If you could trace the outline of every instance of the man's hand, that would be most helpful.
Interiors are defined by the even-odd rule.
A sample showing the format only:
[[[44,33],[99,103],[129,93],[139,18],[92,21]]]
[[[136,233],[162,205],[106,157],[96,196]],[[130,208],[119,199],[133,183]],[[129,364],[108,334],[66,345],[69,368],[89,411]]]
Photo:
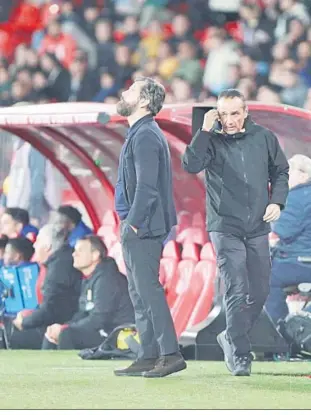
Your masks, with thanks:
[[[263,220],[268,223],[271,222],[278,220],[280,216],[281,210],[280,211],[280,206],[276,204],[269,204],[266,209],[265,216],[264,214]]]
[[[215,122],[219,120],[218,110],[214,109],[209,111],[204,115],[204,122],[203,120],[202,130],[206,131],[210,131],[213,127]]]
[[[13,325],[19,330],[22,331],[23,329],[22,325],[23,319],[23,317],[22,312],[19,312],[16,317],[13,321]]]
[[[46,336],[49,341],[55,344],[58,344],[59,335],[60,335],[62,329],[62,325],[58,324],[54,324],[50,326],[49,326],[46,331]]]
[[[137,228],[136,228],[131,225],[129,225],[136,234],[137,234]]]

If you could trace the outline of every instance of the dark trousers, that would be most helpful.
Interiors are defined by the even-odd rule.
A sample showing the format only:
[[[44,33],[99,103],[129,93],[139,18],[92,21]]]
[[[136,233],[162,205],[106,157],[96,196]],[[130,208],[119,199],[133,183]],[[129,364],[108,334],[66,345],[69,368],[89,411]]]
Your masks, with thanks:
[[[105,338],[100,335],[98,331],[90,330],[81,330],[73,328],[68,327],[60,333],[58,345],[50,342],[44,337],[42,345],[42,349],[47,350],[55,349],[62,350],[79,350],[87,348],[91,348],[99,346],[103,342]]]
[[[38,327],[40,328],[28,329],[20,331],[18,329],[14,328],[11,335],[9,340],[10,344],[10,348],[15,349],[20,349],[41,350],[42,343],[46,329],[45,327]]]
[[[156,358],[160,355],[172,354],[178,352],[178,344],[175,330],[171,315],[166,299],[163,288],[159,281],[159,268],[163,245],[162,245],[167,235],[161,237],[141,239],[126,222],[122,222],[121,231],[121,238],[124,261],[126,266],[129,289],[129,294],[134,308],[136,325],[139,335],[141,345],[138,358]]]
[[[226,333],[229,340],[232,345],[235,356],[246,355],[251,352],[251,347],[248,334],[261,312],[269,292],[269,280],[271,265],[269,248],[268,235],[247,239],[240,238],[230,234],[215,232],[210,232],[210,237],[216,253],[220,275],[224,282],[225,290],[226,325],[227,323]]]
[[[265,305],[265,309],[276,325],[279,319],[284,319],[287,315],[289,311],[286,301],[286,295],[283,290],[285,287],[305,282],[311,283],[311,265],[302,264],[297,261],[293,262],[290,262],[279,259],[273,259],[270,281],[270,292]]]

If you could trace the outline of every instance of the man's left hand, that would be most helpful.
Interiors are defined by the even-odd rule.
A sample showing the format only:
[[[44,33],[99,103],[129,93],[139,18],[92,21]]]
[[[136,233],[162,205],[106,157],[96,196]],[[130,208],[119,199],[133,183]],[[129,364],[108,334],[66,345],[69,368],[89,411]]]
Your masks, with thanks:
[[[281,212],[280,206],[277,204],[269,204],[266,209],[265,214],[263,218],[264,221],[268,223],[271,222],[278,220],[280,216]]]
[[[19,330],[22,331],[23,329],[22,325],[23,319],[23,317],[22,312],[19,312],[16,317],[13,321],[13,325]]]

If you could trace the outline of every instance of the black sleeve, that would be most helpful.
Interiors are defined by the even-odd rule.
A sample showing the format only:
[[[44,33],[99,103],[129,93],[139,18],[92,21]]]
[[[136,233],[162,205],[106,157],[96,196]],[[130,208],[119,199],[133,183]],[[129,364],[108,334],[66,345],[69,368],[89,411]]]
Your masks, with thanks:
[[[72,266],[68,259],[60,259],[49,266],[44,285],[44,295],[43,302],[38,309],[34,310],[32,314],[24,318],[22,323],[23,329],[27,329],[50,325],[56,322],[54,317],[58,315],[61,307],[60,300],[63,298],[64,292],[68,290],[69,280],[72,273]]]
[[[192,139],[191,143],[187,146],[184,154],[182,158],[182,165],[183,169],[192,174],[196,174],[207,168],[213,156],[211,145],[211,141],[212,133],[199,129]]]
[[[136,185],[134,200],[127,218],[127,222],[138,229],[145,221],[155,200],[157,199],[158,191],[157,187],[160,152],[160,144],[155,134],[150,130],[147,132],[142,132],[135,137],[135,141],[133,145],[134,160],[137,184]],[[146,139],[146,133],[155,136],[150,139]]]
[[[289,166],[286,158],[284,153],[279,144],[277,137],[273,133],[269,131],[268,134],[269,162],[269,177],[271,185],[271,191],[270,204],[279,204],[282,210],[285,205],[288,193]]]
[[[115,276],[111,274],[115,270],[107,268],[106,272],[110,273],[109,278],[99,277],[95,282],[93,288],[93,300],[94,306],[87,316],[76,321],[71,321],[68,323],[70,328],[85,330],[86,329],[98,330],[105,329],[105,326],[111,324],[114,314],[119,305],[118,302],[118,285],[116,281]]]

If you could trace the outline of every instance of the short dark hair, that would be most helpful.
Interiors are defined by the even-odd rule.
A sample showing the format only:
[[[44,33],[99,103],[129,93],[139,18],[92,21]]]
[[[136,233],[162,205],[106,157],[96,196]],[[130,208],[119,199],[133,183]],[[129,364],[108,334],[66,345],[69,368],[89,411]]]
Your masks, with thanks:
[[[5,249],[5,248],[7,244],[9,239],[6,235],[2,235],[0,238],[0,249]]]
[[[239,90],[235,89],[227,89],[223,91],[218,95],[218,101],[222,98],[232,98],[230,99],[236,98],[240,98],[245,106],[246,105],[246,101],[244,96]]]
[[[29,224],[29,214],[27,210],[21,208],[15,207],[11,207],[13,208],[6,208],[5,213],[11,216],[15,221],[20,223],[24,226]]]
[[[164,103],[165,97],[166,95],[164,86],[158,82],[151,78],[147,77],[137,77],[134,82],[142,82],[144,83],[141,89],[140,93],[140,97],[146,99],[150,101],[147,107],[147,109],[153,116],[157,115],[162,108]]]
[[[8,240],[7,245],[10,245],[14,251],[22,255],[24,261],[30,261],[34,253],[34,250],[32,242],[28,239],[19,237],[20,238],[13,238]]]
[[[72,222],[76,225],[80,222],[82,218],[82,214],[79,211],[79,210],[74,207],[70,205],[63,205],[58,208],[57,212],[65,216]]]
[[[79,239],[77,242],[82,241],[88,241],[90,242],[92,251],[98,251],[100,255],[100,259],[102,260],[106,258],[108,253],[108,250],[105,244],[101,238],[99,236],[91,234],[92,235],[87,235]]]

